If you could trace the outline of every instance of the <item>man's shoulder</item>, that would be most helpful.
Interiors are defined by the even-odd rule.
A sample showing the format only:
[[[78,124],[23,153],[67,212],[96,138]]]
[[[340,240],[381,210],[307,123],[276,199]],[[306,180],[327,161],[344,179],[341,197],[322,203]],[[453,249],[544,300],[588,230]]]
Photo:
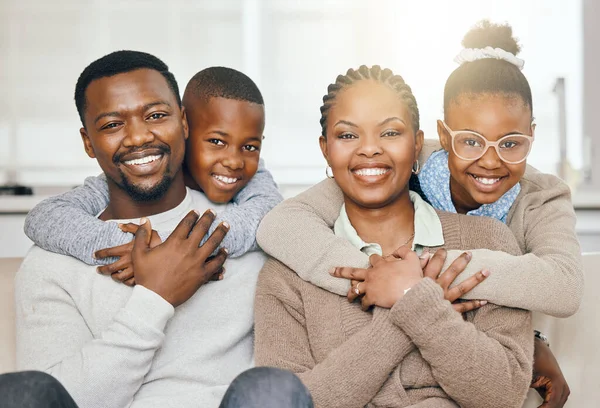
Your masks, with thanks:
[[[18,287],[20,283],[27,282],[32,283],[58,279],[68,276],[70,271],[82,268],[85,264],[75,258],[47,251],[35,245],[33,245],[25,256],[21,265],[15,277],[15,283]]]
[[[231,203],[225,204],[219,204],[211,202],[206,196],[203,192],[188,188],[188,192],[190,196],[193,209],[198,210],[201,214],[210,208],[218,212],[226,208],[227,206],[232,205]]]

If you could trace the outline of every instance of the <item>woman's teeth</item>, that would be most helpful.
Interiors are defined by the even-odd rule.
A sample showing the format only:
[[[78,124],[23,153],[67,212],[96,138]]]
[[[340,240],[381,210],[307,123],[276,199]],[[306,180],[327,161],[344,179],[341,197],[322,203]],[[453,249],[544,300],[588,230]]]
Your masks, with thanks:
[[[472,176],[479,182],[483,184],[490,185],[491,185],[499,181],[501,179],[499,178],[488,178],[478,177],[474,175]]]
[[[147,156],[142,158],[130,160],[123,162],[127,165],[141,165],[150,163],[161,158],[161,155],[150,155],[152,156]]]
[[[382,175],[388,172],[389,170],[390,169],[378,168],[362,168],[364,169],[359,169],[354,171],[354,173],[360,176],[377,176]]]
[[[237,178],[233,178],[227,177],[220,175],[213,175],[214,178],[226,184],[233,184],[239,180]]]

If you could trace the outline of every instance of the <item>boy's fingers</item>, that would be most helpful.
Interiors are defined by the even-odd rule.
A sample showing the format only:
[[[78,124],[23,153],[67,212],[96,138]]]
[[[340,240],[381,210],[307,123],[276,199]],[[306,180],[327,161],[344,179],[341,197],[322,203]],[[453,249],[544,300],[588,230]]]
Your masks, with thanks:
[[[132,223],[127,223],[123,224],[119,224],[119,227],[123,232],[135,234],[139,228],[139,225]]]
[[[459,285],[453,287],[446,291],[446,299],[452,302],[460,298],[470,291],[489,276],[490,272],[487,270],[482,270],[459,284]],[[444,275],[447,273],[445,271]],[[441,279],[439,280],[443,279],[443,275]]]
[[[131,262],[128,256],[127,258],[120,258],[115,262],[108,265],[104,265],[97,267],[97,272],[104,275],[111,275],[115,273],[125,269],[129,266]]]
[[[126,254],[130,253],[133,247],[133,241],[128,243],[118,246],[99,250],[94,253],[94,259],[102,259],[112,257],[120,257]]]
[[[180,241],[187,240],[190,233],[198,220],[200,214],[194,210],[186,214],[178,224],[174,231],[170,235],[166,241]],[[207,215],[208,210],[203,216],[203,217]],[[209,214],[210,217],[213,214]]]
[[[133,277],[129,279],[124,282],[123,283],[128,286],[135,286],[135,278]]]
[[[454,303],[452,305],[455,310],[460,313],[465,313],[479,308],[487,304],[487,301],[477,300],[472,300],[464,302]]]
[[[223,279],[225,271],[225,267],[221,267],[217,272],[213,274],[210,280],[213,281],[218,281]]]
[[[444,249],[438,249],[430,258],[424,270],[424,277],[429,277],[435,281],[440,274],[445,261],[447,256],[447,251]]]
[[[339,278],[343,278],[353,280],[364,281],[366,277],[367,271],[368,270],[360,268],[342,267],[336,267],[331,273],[331,275]]]
[[[123,283],[130,279],[134,277],[134,274],[132,269],[131,268],[127,268],[119,272],[112,274],[111,277],[114,280],[118,282],[122,282]]]
[[[229,224],[223,222],[216,227],[216,228],[206,241],[201,247],[204,254],[208,255],[213,253],[219,246],[223,240],[225,236],[229,230]],[[204,235],[198,240],[198,245],[199,245]]]
[[[223,266],[226,260],[228,254],[225,248],[221,248],[214,257],[213,257],[208,261],[205,262],[205,267],[204,269],[206,274],[210,277],[219,271]]]

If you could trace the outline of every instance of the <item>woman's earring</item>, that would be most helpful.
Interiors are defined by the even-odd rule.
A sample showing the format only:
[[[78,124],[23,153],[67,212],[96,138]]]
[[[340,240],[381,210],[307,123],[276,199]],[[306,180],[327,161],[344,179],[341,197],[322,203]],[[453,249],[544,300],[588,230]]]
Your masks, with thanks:
[[[330,166],[327,166],[326,169],[326,176],[331,179],[335,178],[334,177],[333,172]],[[329,174],[330,172],[331,169],[331,175]]]
[[[416,175],[419,173],[420,169],[419,161],[417,159],[413,164],[412,169],[412,173]]]

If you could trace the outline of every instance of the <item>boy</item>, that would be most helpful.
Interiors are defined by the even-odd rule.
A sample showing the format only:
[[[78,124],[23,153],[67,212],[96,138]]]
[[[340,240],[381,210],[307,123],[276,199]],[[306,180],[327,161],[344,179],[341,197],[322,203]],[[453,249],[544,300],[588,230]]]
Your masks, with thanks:
[[[209,200],[215,203],[234,203],[217,216],[209,234],[222,222],[228,222],[230,229],[221,246],[227,249],[230,257],[237,257],[258,248],[255,237],[258,226],[264,215],[283,199],[272,177],[259,160],[265,122],[264,101],[258,88],[251,79],[241,72],[226,67],[211,67],[197,73],[187,84],[182,101],[189,126],[189,132],[183,169],[186,186],[203,192]],[[25,234],[40,247],[53,252],[73,256],[88,264],[105,264],[97,270],[131,286],[135,283],[130,257],[133,235],[138,227],[133,224],[120,226],[115,223],[107,223],[94,218],[109,202],[105,175],[87,178],[83,186],[61,195],[44,200],[29,213],[25,222]],[[156,245],[166,238],[170,233],[153,233],[152,245]],[[133,161],[132,165],[143,166],[152,165],[146,158],[142,161]],[[119,127],[119,122],[110,125]],[[154,120],[161,120],[158,114]],[[216,277],[222,280],[222,274]]]

